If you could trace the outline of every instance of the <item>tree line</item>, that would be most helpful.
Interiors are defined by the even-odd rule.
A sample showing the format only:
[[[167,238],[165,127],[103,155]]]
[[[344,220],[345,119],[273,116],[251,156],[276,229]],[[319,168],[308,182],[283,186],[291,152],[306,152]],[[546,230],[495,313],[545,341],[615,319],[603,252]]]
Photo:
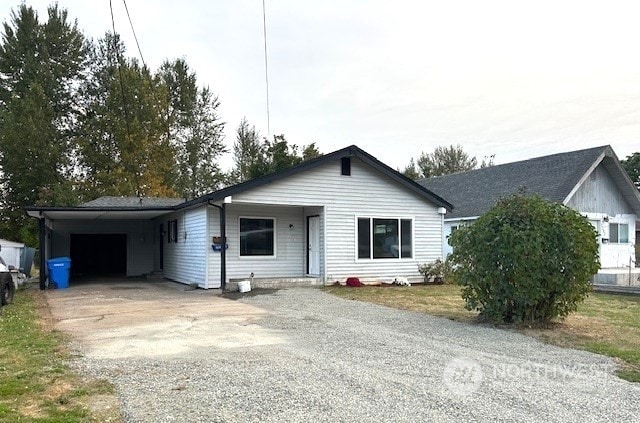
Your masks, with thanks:
[[[233,149],[234,167],[228,172],[223,172],[218,161],[227,151],[224,141],[225,123],[219,115],[220,99],[210,88],[199,83],[196,74],[184,59],[165,60],[155,72],[128,54],[117,33],[107,32],[98,40],[89,39],[57,4],[48,6],[46,20],[42,20],[31,6],[21,4],[3,24],[0,39],[0,236],[34,245],[37,239],[35,220],[26,218],[23,211],[24,206],[72,206],[104,195],[125,196],[166,196],[190,199],[230,184],[238,183],[286,168],[321,155],[315,143],[300,146],[288,143],[283,134],[266,139],[244,118],[237,128]],[[436,147],[432,153],[422,153],[401,171],[408,178],[417,179],[465,171],[493,165],[494,155],[480,161],[469,155],[458,145]],[[640,153],[635,153],[622,162],[633,181],[640,187]]]
[[[240,124],[234,149],[236,167],[225,174],[218,165],[221,155],[227,152],[224,141],[224,123],[219,115],[220,99],[210,88],[199,84],[197,76],[184,59],[165,60],[155,72],[128,55],[118,33],[107,32],[98,41],[87,38],[64,9],[55,4],[48,7],[46,19],[41,19],[32,7],[23,4],[11,12],[9,20],[3,23],[0,44],[0,231],[2,237],[35,244],[37,233],[34,220],[24,217],[23,206],[72,206],[103,195],[126,196],[163,196],[190,199],[224,186],[274,171],[320,154],[314,143],[302,148],[287,143],[284,135],[275,136],[273,141],[266,140],[244,119]]]

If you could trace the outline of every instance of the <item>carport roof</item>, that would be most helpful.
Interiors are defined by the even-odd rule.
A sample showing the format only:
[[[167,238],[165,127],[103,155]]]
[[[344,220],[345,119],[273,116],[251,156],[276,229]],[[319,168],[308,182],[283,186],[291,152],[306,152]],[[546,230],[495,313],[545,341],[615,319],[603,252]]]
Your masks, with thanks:
[[[36,217],[46,216],[51,219],[105,220],[114,219],[131,219],[135,220],[142,219],[151,219],[174,210],[176,206],[184,202],[184,199],[174,198],[144,197],[127,197],[105,196],[82,204],[76,207],[28,207],[24,209],[29,216]]]
[[[116,207],[135,208],[137,209],[142,207],[146,208],[155,207],[170,207],[178,205],[184,202],[186,200],[179,198],[149,197],[125,196],[104,196],[82,204],[78,207],[106,207],[111,208]]]

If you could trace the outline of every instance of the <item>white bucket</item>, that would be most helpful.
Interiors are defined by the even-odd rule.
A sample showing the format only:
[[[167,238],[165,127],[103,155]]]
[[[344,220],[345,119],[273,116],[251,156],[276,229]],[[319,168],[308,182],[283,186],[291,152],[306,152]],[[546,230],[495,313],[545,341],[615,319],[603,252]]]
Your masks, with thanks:
[[[239,292],[244,293],[251,291],[251,282],[248,280],[238,281],[238,288]]]

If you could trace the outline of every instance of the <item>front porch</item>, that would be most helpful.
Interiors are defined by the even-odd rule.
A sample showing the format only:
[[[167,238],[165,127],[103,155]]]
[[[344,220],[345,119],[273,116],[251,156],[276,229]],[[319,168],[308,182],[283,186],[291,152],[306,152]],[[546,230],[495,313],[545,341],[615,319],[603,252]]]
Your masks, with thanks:
[[[263,277],[259,278],[234,278],[229,280],[225,288],[226,291],[238,291],[238,282],[247,280],[251,282],[251,288],[278,289],[304,287],[315,287],[324,286],[323,278],[319,277]]]

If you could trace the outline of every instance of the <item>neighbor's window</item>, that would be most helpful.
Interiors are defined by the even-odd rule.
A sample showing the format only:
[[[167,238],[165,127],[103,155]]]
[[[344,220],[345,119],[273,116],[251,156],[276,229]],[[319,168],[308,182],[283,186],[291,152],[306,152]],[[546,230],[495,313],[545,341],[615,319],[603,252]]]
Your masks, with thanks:
[[[364,218],[358,218],[358,232],[357,236],[358,242],[358,258],[363,259],[406,258],[413,258],[412,245],[412,219],[406,219]]]
[[[274,231],[275,225],[275,219],[271,218],[240,218],[240,256],[275,256],[275,235]]]
[[[629,225],[620,223],[610,223],[609,226],[610,234],[609,243],[629,243]]]

